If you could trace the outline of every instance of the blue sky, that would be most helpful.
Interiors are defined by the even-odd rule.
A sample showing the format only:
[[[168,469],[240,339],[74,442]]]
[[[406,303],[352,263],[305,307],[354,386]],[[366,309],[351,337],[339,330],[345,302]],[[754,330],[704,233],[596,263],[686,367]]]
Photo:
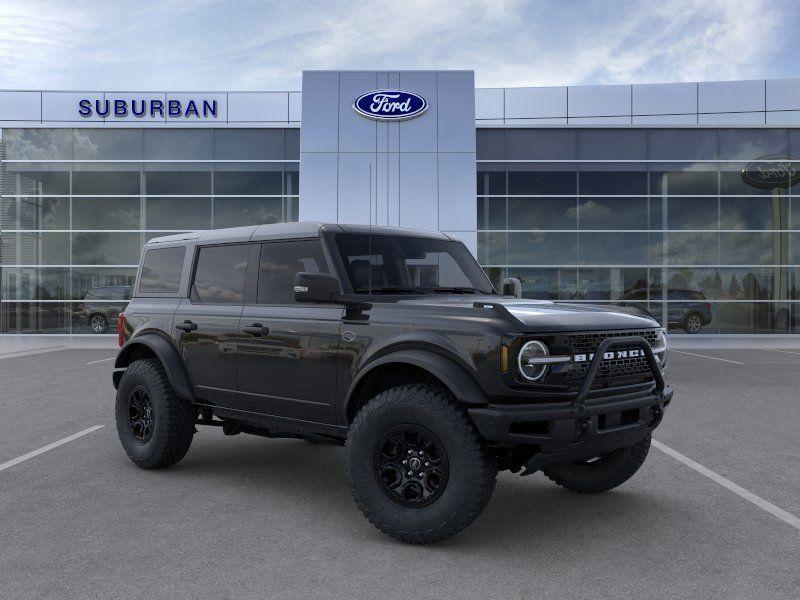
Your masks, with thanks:
[[[474,68],[478,87],[604,83],[631,83],[789,77],[800,76],[799,3],[793,1],[739,0],[677,0],[606,2],[485,0],[410,0],[345,2],[176,0],[87,2],[32,0],[0,0],[0,89],[205,90],[299,90],[302,69],[350,68],[375,69],[435,68]]]

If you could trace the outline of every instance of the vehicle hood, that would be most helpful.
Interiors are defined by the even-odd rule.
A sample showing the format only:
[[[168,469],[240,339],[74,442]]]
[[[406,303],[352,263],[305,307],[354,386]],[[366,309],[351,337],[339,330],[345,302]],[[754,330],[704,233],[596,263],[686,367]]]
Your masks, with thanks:
[[[642,309],[625,306],[578,304],[477,295],[451,295],[441,295],[410,298],[404,298],[398,302],[405,304],[427,305],[441,309],[475,307],[474,310],[492,310],[509,318],[523,332],[550,332],[573,331],[641,329],[659,327],[658,322]]]

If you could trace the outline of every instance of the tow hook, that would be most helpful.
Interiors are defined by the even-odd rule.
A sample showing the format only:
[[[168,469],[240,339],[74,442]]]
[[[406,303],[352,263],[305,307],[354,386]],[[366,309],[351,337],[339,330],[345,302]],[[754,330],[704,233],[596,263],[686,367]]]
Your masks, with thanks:
[[[580,418],[575,420],[575,431],[573,441],[576,442],[580,440],[588,429],[589,427],[589,418]]]
[[[663,416],[663,409],[659,406],[653,406],[651,409],[651,426],[655,426],[660,422]]]

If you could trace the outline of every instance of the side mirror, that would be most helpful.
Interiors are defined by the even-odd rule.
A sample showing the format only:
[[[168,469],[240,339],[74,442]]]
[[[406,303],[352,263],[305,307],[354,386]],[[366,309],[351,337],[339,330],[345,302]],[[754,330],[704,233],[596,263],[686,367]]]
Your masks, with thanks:
[[[517,278],[504,278],[502,285],[502,296],[511,296],[515,298],[522,298],[522,286],[521,281]]]
[[[341,285],[338,278],[331,275],[320,273],[298,272],[295,277],[294,290],[295,301],[300,302],[329,303],[338,302],[341,293]]]

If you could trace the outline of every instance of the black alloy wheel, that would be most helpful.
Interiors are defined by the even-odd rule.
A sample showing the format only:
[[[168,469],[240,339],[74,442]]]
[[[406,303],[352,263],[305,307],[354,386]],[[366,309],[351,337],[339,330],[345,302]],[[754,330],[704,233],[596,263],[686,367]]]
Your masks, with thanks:
[[[143,386],[138,386],[131,394],[129,399],[128,406],[129,422],[135,438],[139,443],[144,444],[148,442],[152,436],[154,428],[154,416],[152,403],[147,389]]]
[[[376,475],[382,489],[392,500],[405,507],[422,507],[434,502],[444,491],[449,475],[449,464],[447,455],[440,440],[429,430],[420,426],[409,424],[402,424],[391,428],[376,447],[374,463],[376,468]]]

